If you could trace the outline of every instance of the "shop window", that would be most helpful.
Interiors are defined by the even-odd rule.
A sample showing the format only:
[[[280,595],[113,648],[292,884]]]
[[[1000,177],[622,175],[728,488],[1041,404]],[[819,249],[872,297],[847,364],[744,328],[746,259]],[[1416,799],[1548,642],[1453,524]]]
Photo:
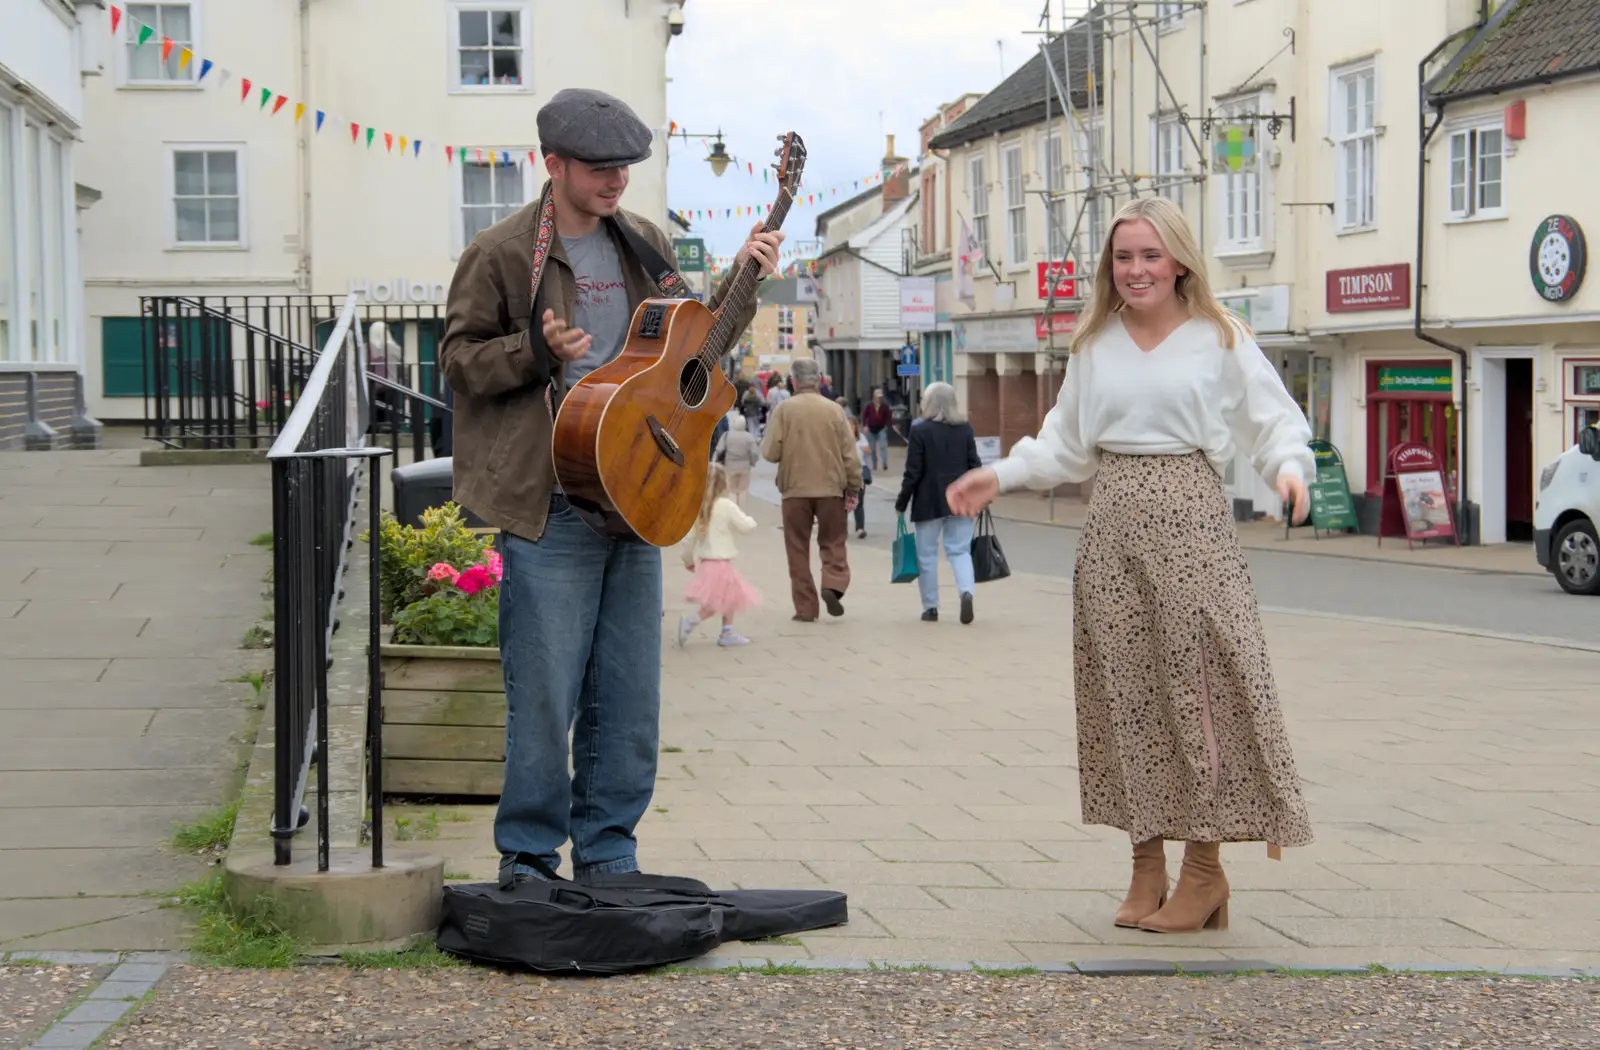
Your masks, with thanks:
[[[192,57],[196,42],[194,5],[186,2],[158,2],[154,3],[132,3],[127,6],[123,26],[126,83],[140,85],[189,85],[195,83],[198,63]],[[174,47],[164,61],[161,54],[165,39],[173,40]],[[150,39],[140,47],[139,38],[145,26],[153,30]],[[191,51],[191,60],[185,63],[182,55],[185,48]]]
[[[169,146],[173,226],[171,243],[175,247],[244,247],[244,192],[243,151],[235,146],[186,146]]]
[[[1338,226],[1343,230],[1357,230],[1375,226],[1376,142],[1376,76],[1374,64],[1369,62],[1333,72],[1332,107],[1329,123],[1336,150],[1336,197]]]
[[[1570,360],[1565,363],[1564,389],[1567,412],[1571,427],[1568,438],[1575,443],[1583,429],[1600,422],[1600,360]]]
[[[976,154],[969,159],[969,180],[968,184],[973,216],[972,231],[973,237],[984,257],[990,258],[989,229],[989,190],[986,179],[986,158],[981,154]]]
[[[1453,498],[1458,489],[1457,472],[1459,438],[1458,418],[1453,401],[1453,367],[1449,361],[1369,361],[1367,368],[1367,414],[1368,436],[1367,492],[1374,495],[1380,491],[1390,452],[1398,443],[1415,442],[1428,446],[1445,466],[1446,484]]]
[[[1498,121],[1491,125],[1462,129],[1451,133],[1449,142],[1450,216],[1455,219],[1504,217],[1505,213],[1503,202],[1503,127]]]
[[[529,51],[531,12],[527,4],[494,4],[460,3],[452,9],[453,63],[451,82],[458,91],[523,89],[529,67]]]

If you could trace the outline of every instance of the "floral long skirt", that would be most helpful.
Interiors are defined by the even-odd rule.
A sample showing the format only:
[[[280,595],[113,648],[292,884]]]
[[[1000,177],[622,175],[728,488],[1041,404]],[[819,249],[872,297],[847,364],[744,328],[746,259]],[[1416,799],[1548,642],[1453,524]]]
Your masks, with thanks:
[[[1313,836],[1283,719],[1253,587],[1224,487],[1204,455],[1124,455],[1104,452],[1078,551],[1074,577],[1074,667],[1083,821],[1126,829],[1135,843],[1155,837],[1189,841],[1261,841],[1280,846],[1305,846]]]

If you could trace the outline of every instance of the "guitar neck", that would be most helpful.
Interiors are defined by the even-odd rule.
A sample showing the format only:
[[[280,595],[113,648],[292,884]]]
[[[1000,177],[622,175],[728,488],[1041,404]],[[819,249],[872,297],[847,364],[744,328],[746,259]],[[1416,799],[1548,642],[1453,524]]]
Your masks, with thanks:
[[[737,268],[726,293],[719,304],[716,321],[707,337],[702,352],[708,364],[720,360],[728,351],[740,333],[735,318],[755,295],[760,280],[759,265],[753,258],[747,257]],[[781,228],[793,198],[788,188],[782,188],[761,231],[774,232]]]

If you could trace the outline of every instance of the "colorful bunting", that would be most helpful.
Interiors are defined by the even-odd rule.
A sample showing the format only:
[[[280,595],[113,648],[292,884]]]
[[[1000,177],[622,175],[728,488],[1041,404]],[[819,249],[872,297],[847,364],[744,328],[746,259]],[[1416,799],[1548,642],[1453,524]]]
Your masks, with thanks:
[[[154,34],[154,30],[151,26],[145,25],[141,27],[136,44],[136,50],[144,45]]]
[[[447,145],[445,148],[448,163],[453,163],[454,159],[454,147]]]
[[[392,152],[393,148],[394,138],[391,133],[385,132],[384,135],[384,139],[386,146],[386,152]]]
[[[286,96],[278,95],[275,100],[272,109],[272,114],[275,115],[281,110],[288,101]]]
[[[359,125],[352,121],[350,125],[351,139],[353,144],[358,143],[359,131]]]
[[[252,81],[247,78],[241,78],[241,103],[247,98],[250,93],[252,86]]]
[[[225,68],[219,69],[219,87],[225,86],[229,79],[231,79],[232,75],[231,71]]]
[[[326,116],[325,111],[318,109],[315,114],[315,132],[319,132],[321,130]]]
[[[210,59],[203,59],[199,75],[198,80],[203,82],[205,78],[210,72],[215,65]]]
[[[272,97],[273,93],[270,89],[262,88],[260,94],[260,101],[258,109],[264,109]]]
[[[366,130],[366,144],[369,149],[371,148],[375,135],[375,129],[369,126]]]
[[[180,72],[185,71],[192,61],[194,56],[193,52],[190,48],[186,47],[181,49],[180,54],[179,68]]]
[[[295,109],[294,118],[294,122],[297,126],[307,109],[305,103],[297,103]]]
[[[167,61],[175,47],[175,43],[171,38],[163,37],[161,43],[161,57],[163,62]]]
[[[111,29],[114,35],[117,32],[122,18],[122,10],[113,4],[110,8],[111,18]]]
[[[413,143],[413,157],[420,157],[420,153],[422,146],[422,140],[415,140]]]

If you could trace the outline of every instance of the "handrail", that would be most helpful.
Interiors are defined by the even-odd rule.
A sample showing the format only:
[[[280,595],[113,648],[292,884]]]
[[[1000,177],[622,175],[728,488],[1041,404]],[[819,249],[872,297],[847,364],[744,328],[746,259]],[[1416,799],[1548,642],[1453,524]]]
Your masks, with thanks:
[[[300,451],[298,447],[318,409],[334,365],[341,355],[337,352],[320,354],[311,373],[302,389],[301,394],[279,434],[268,451],[267,460],[287,458]],[[357,296],[350,295],[338,321],[324,348],[342,348],[346,337],[350,332],[359,300]]]

